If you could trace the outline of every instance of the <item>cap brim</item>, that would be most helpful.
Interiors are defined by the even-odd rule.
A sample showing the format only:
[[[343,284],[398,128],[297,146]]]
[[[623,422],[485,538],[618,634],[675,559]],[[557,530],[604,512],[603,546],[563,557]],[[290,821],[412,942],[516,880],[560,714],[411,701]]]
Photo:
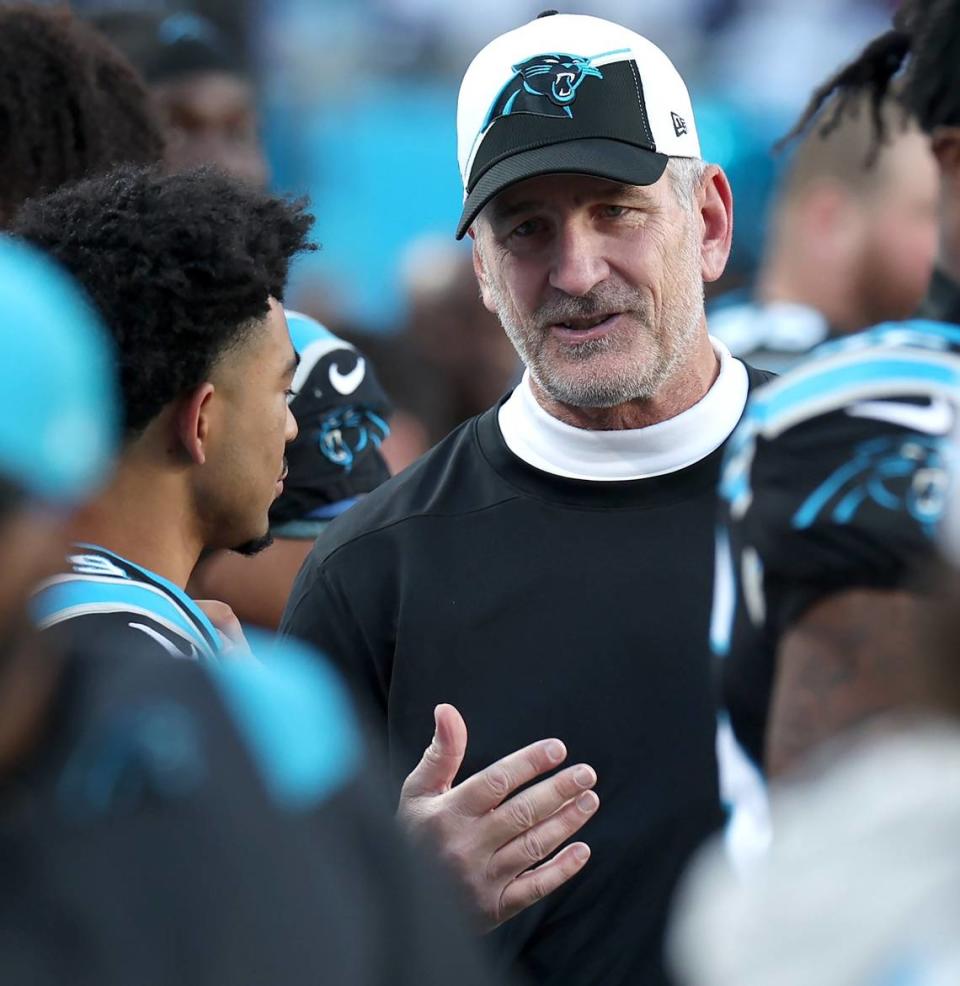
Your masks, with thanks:
[[[523,180],[548,174],[577,174],[602,178],[633,185],[651,185],[663,175],[669,159],[667,155],[651,151],[618,140],[602,138],[590,138],[568,141],[517,153],[497,163],[484,173],[466,198],[456,232],[456,239],[461,239],[484,206],[501,191]]]

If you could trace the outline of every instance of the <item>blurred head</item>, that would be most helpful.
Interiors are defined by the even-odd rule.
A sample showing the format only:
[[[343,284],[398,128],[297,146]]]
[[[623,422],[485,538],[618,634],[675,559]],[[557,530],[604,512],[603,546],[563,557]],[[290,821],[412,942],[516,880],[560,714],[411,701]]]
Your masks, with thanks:
[[[44,256],[16,241],[0,236],[0,664],[10,654],[9,645],[27,624],[26,601],[39,580],[59,569],[67,542],[67,522],[72,507],[87,498],[108,476],[117,434],[115,378],[109,341],[86,299],[68,277]]]
[[[161,159],[164,141],[145,88],[128,62],[96,32],[76,20],[67,10],[14,6],[0,8],[0,227],[8,226],[22,201],[88,175],[102,173],[122,163],[149,164]]]
[[[655,396],[705,337],[702,281],[720,276],[729,253],[732,207],[729,185],[719,168],[703,166],[691,105],[685,84],[665,54],[646,39],[614,23],[593,17],[548,14],[493,40],[474,58],[462,82],[458,108],[459,157],[465,196],[458,237],[469,228],[475,240],[475,266],[485,304],[498,316],[535,382],[556,401],[578,407],[608,407]]]
[[[48,251],[81,283],[99,310],[119,349],[125,442],[123,458],[177,479],[185,510],[206,547],[252,550],[268,535],[268,509],[281,490],[285,446],[297,432],[286,402],[297,363],[281,305],[290,259],[305,247],[312,220],[302,206],[261,192],[213,171],[201,170],[165,176],[155,170],[127,169],[81,183],[27,204],[19,216],[16,233]]]
[[[894,18],[893,28],[867,45],[860,55],[814,91],[808,106],[787,138],[803,133],[816,120],[818,133],[827,136],[849,116],[869,107],[875,148],[880,148],[892,130],[887,99],[897,100],[930,141],[940,168],[939,237],[942,257],[945,251],[955,258],[960,258],[960,0],[904,0]]]
[[[825,316],[835,329],[850,332],[884,321],[903,318],[915,311],[927,287],[936,251],[939,185],[936,164],[925,136],[890,97],[881,109],[888,137],[883,146],[875,147],[874,125],[866,98],[861,96],[859,112],[847,114],[828,134],[810,133],[799,144],[785,176],[778,199],[770,251],[795,279],[805,274]]]
[[[210,21],[194,13],[181,12],[161,15],[148,12],[111,12],[95,17],[94,24],[128,57],[148,83],[166,135],[166,163],[171,170],[185,170],[204,165],[213,165],[258,187],[265,187],[270,175],[259,137],[255,92],[242,58],[230,40]]]

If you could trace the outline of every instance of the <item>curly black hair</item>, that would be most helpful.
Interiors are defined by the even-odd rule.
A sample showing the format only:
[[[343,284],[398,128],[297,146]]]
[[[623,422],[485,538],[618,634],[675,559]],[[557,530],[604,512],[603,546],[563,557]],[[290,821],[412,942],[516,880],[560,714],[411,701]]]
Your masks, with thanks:
[[[166,176],[157,168],[122,167],[109,174],[77,183],[25,204],[14,224],[12,232],[49,252],[81,283],[111,330],[118,347],[127,437],[134,437],[171,401],[203,383],[219,356],[237,343],[267,314],[269,297],[282,301],[290,262],[298,252],[316,248],[307,240],[313,221],[303,200],[292,201],[260,191],[208,167]]]
[[[893,95],[927,135],[942,126],[960,125],[960,0],[905,0],[893,19],[892,29],[870,42],[857,58],[841,69],[815,90],[803,114],[781,144],[803,133],[829,100],[832,109],[819,130],[824,134],[830,133],[847,113],[856,113],[863,98],[868,99],[875,135],[872,158],[889,135],[883,109],[886,98]],[[894,87],[894,78],[902,71],[903,76]]]
[[[0,227],[7,225],[24,199],[53,190],[65,183],[107,171],[123,163],[147,165],[162,160],[164,138],[143,82],[125,58],[98,33],[73,17],[67,9],[41,9],[25,6],[0,6]]]

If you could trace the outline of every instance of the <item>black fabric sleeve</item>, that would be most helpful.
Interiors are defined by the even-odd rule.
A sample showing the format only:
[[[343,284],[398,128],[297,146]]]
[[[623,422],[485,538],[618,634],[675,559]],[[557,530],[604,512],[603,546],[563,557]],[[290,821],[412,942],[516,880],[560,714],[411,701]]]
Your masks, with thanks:
[[[297,638],[309,644],[325,656],[341,672],[365,718],[385,742],[385,726],[389,677],[389,662],[392,655],[384,645],[375,647],[372,635],[383,622],[383,614],[369,606],[362,585],[348,591],[338,573],[331,573],[325,564],[311,555],[296,579],[279,628],[279,634]]]

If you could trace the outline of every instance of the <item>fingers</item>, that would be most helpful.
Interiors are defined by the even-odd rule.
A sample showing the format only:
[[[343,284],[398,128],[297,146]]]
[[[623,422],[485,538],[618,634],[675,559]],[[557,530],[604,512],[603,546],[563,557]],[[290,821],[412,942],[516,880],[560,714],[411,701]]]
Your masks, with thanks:
[[[592,818],[599,806],[599,798],[593,790],[581,792],[575,799],[565,804],[551,816],[522,832],[496,852],[492,858],[488,870],[490,876],[499,879],[517,876],[545,859]]]
[[[431,742],[420,761],[404,782],[401,794],[401,800],[441,794],[449,790],[463,761],[467,744],[467,730],[465,722],[457,709],[450,705],[443,704],[437,706],[434,712],[435,720],[435,730]]]
[[[586,864],[590,855],[590,848],[584,843],[579,842],[567,847],[550,860],[516,878],[508,884],[501,896],[499,918],[500,924],[547,896],[579,872]]]
[[[555,769],[566,757],[566,748],[557,738],[539,741],[511,754],[465,780],[452,791],[449,799],[455,810],[464,815],[478,817],[485,814],[498,806],[514,791],[545,772]]]
[[[485,820],[485,835],[491,849],[498,849],[552,816],[566,804],[594,786],[597,781],[596,772],[587,764],[579,764],[565,769],[517,794],[488,814]],[[546,851],[518,868],[515,873],[532,865],[546,856]]]
[[[238,658],[249,656],[249,646],[244,635],[241,622],[229,605],[217,600],[196,600],[198,606],[211,622],[219,635],[222,650],[225,657]]]

